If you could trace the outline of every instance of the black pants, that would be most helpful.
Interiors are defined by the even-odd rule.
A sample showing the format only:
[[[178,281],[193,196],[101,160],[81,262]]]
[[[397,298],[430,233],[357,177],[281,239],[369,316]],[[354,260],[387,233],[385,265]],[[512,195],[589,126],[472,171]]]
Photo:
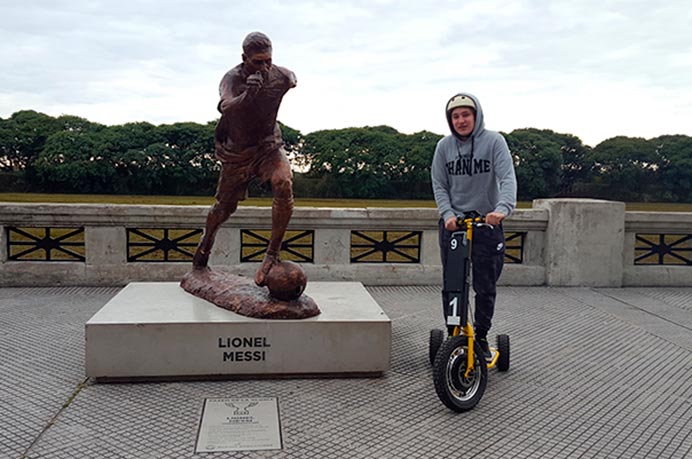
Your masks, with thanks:
[[[485,226],[474,228],[471,253],[472,257],[472,284],[475,294],[475,318],[474,327],[477,335],[486,336],[491,327],[494,313],[496,294],[496,283],[500,276],[503,266],[505,250],[505,241],[502,225],[491,228]],[[439,222],[439,242],[444,276],[445,272],[447,254],[447,250],[452,233],[444,228],[444,222],[441,218]]]

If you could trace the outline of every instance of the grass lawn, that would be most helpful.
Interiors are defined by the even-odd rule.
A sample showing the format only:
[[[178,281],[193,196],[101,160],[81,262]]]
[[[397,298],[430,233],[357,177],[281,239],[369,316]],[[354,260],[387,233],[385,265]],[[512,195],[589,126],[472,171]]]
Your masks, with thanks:
[[[108,204],[171,205],[199,205],[210,206],[214,201],[213,197],[185,196],[156,196],[134,195],[97,195],[63,194],[15,193],[0,193],[0,202],[43,203],[75,203]],[[386,200],[352,199],[322,199],[296,198],[296,206],[307,207],[348,207],[352,208],[369,207],[435,207],[434,200]],[[692,212],[692,203],[626,203],[626,210],[637,211]],[[240,204],[247,206],[271,206],[271,198],[249,198]],[[518,208],[531,208],[531,201],[522,201],[518,203]]]

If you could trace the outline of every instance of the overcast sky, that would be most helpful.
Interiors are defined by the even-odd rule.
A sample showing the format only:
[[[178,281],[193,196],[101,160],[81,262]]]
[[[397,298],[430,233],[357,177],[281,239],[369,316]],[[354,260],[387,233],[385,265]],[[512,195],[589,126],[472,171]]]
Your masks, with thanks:
[[[433,1],[343,0],[337,1],[133,0],[0,0],[0,117],[6,118],[18,110],[31,109],[53,115],[75,115],[106,124],[146,121],[156,124],[190,121],[205,123],[217,118],[218,83],[226,71],[241,62],[241,41],[250,31],[264,31],[274,42],[274,63],[295,71],[299,85],[285,96],[278,120],[306,134],[320,129],[388,125],[406,134],[424,130],[448,134],[443,108],[449,96],[465,90],[476,95],[483,106],[487,128],[506,132],[530,126],[575,135],[591,146],[617,135],[649,138],[665,134],[692,134],[692,9],[688,1],[594,0],[515,0]]]

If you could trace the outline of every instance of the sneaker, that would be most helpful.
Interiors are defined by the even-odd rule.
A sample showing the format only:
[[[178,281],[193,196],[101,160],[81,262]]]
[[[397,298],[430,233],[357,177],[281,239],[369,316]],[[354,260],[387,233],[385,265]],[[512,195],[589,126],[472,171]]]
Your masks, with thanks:
[[[477,338],[477,340],[481,348],[484,357],[486,361],[488,361],[492,360],[492,354],[490,350],[488,341],[486,337],[481,337]]]

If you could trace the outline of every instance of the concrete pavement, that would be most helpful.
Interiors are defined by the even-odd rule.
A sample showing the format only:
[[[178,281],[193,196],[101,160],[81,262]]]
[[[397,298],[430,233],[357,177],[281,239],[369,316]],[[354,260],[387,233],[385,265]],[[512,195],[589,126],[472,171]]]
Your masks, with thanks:
[[[304,379],[98,384],[84,377],[84,323],[120,290],[108,287],[0,288],[0,458],[267,458],[427,458],[431,457],[526,458],[692,458],[692,288],[586,288],[500,287],[493,332],[511,335],[511,368],[506,374],[491,370],[485,396],[473,411],[457,414],[445,408],[436,396],[427,359],[428,330],[442,327],[439,287],[435,286],[368,287],[369,291],[392,320],[392,369],[378,379]],[[284,449],[259,452],[193,453],[203,401],[210,397],[278,397]]]

